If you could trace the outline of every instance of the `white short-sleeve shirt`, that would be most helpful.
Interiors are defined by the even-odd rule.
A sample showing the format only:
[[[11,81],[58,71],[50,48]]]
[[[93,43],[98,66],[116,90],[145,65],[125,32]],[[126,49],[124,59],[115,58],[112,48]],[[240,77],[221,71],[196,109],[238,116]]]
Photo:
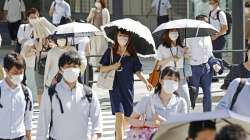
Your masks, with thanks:
[[[141,115],[146,115],[146,119],[147,121],[151,121],[153,120],[153,108],[155,112],[154,113],[156,113],[167,119],[168,117],[168,116],[179,113],[187,113],[187,104],[184,98],[176,96],[177,95],[173,94],[167,106],[163,105],[163,104],[158,94],[157,95],[153,95],[142,98],[142,100],[138,103],[134,109],[134,113],[135,112]]]
[[[212,41],[210,36],[206,36],[208,37],[203,37],[187,38],[186,41],[186,47],[190,48],[189,49],[189,56],[191,57],[190,62],[191,65],[200,65],[204,63],[207,63],[210,57],[214,56],[213,55],[212,50],[213,52]]]
[[[21,20],[21,13],[24,12],[25,12],[25,5],[23,1],[24,0],[5,0],[4,9],[5,11],[9,11],[7,13],[7,20],[10,22],[16,22],[20,20]]]
[[[219,14],[219,20],[217,17],[217,13],[220,9],[219,6],[218,8],[214,10],[211,12],[211,16],[209,17],[210,19],[210,24],[214,26],[218,31],[220,31],[222,26],[225,25],[227,25],[227,20],[226,15],[224,11],[220,11]]]
[[[160,7],[159,16],[163,16],[168,15],[167,10],[172,7],[170,1],[168,0],[161,0]],[[158,14],[158,9],[160,0],[153,0],[152,3],[152,7],[155,7],[156,11],[156,14]]]
[[[159,60],[163,60],[168,58],[174,55],[174,56],[176,55],[180,58],[176,63],[176,68],[183,68],[184,57],[182,56],[184,56],[184,52],[183,48],[179,47],[181,46],[168,48],[164,46],[161,44],[158,48],[156,54],[156,59]],[[174,61],[170,61],[170,62],[165,65],[166,66],[161,67],[161,69],[163,69],[169,66],[175,67],[175,65]],[[172,50],[172,54],[171,52]]]
[[[70,5],[66,2],[63,0],[59,0],[57,1],[56,1],[51,4],[51,8],[54,8],[54,14],[53,12],[52,20],[53,24],[59,24],[61,19],[64,15],[64,17],[69,17],[71,16],[71,12]]]

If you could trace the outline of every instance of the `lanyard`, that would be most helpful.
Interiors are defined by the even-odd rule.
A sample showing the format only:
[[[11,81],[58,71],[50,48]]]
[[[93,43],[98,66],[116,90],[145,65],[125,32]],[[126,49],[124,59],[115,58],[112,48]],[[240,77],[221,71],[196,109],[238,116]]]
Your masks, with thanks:
[[[178,46],[176,46],[177,52],[176,50],[176,55],[174,55],[171,47],[170,46],[170,50],[172,57],[174,57],[178,56]],[[174,61],[174,66],[177,67],[176,61]]]

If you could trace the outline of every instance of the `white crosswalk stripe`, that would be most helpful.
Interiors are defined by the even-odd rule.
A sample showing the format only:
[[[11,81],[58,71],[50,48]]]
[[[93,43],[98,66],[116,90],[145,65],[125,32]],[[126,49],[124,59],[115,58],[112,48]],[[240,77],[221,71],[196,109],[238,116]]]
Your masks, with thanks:
[[[116,139],[114,137],[115,133],[114,135],[115,125],[115,118],[111,113],[111,112],[110,108],[106,108],[105,106],[102,106],[103,125],[103,133],[102,140],[112,140]],[[35,107],[34,109],[32,125],[32,140],[36,140],[36,138],[37,126],[39,114],[39,111],[38,107]]]

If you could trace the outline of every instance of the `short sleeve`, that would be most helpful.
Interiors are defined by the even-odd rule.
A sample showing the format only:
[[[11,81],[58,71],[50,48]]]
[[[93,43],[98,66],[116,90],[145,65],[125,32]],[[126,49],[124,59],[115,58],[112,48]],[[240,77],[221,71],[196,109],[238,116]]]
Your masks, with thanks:
[[[152,7],[156,7],[156,0],[153,0],[151,5]]]
[[[71,17],[71,12],[70,5],[68,3],[66,6],[66,17]]]
[[[134,112],[139,114],[142,115],[146,113],[146,109],[150,98],[152,96],[146,96],[148,97],[143,97],[139,103],[135,106],[134,111]]]
[[[187,103],[185,99],[181,97],[180,100],[179,104],[179,108],[178,113],[187,113],[188,111]]]
[[[140,61],[138,57],[136,57],[134,62],[133,65],[133,73],[135,73],[139,71],[142,71],[142,63]]]
[[[220,23],[223,25],[227,25],[227,20],[226,15],[224,11],[221,11],[219,14]]]
[[[110,58],[111,48],[108,48],[102,57],[100,61],[100,64],[104,66],[106,66],[110,65]]]
[[[5,2],[3,10],[8,11],[8,0],[5,0]]]
[[[170,0],[167,0],[167,6],[166,4],[167,9],[172,8],[172,6],[170,2]]]
[[[24,12],[25,12],[26,8],[23,0],[21,2],[21,11]]]
[[[160,45],[156,51],[155,58],[157,60],[162,60],[163,58],[162,52],[161,49],[162,45]]]

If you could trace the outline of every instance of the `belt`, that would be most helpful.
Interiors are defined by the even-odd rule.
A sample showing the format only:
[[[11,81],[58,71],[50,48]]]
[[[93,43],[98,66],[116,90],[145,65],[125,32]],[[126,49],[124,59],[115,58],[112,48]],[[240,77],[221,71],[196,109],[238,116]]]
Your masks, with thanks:
[[[0,140],[21,140],[25,137],[23,136],[20,137],[11,139],[4,139],[0,138]]]

